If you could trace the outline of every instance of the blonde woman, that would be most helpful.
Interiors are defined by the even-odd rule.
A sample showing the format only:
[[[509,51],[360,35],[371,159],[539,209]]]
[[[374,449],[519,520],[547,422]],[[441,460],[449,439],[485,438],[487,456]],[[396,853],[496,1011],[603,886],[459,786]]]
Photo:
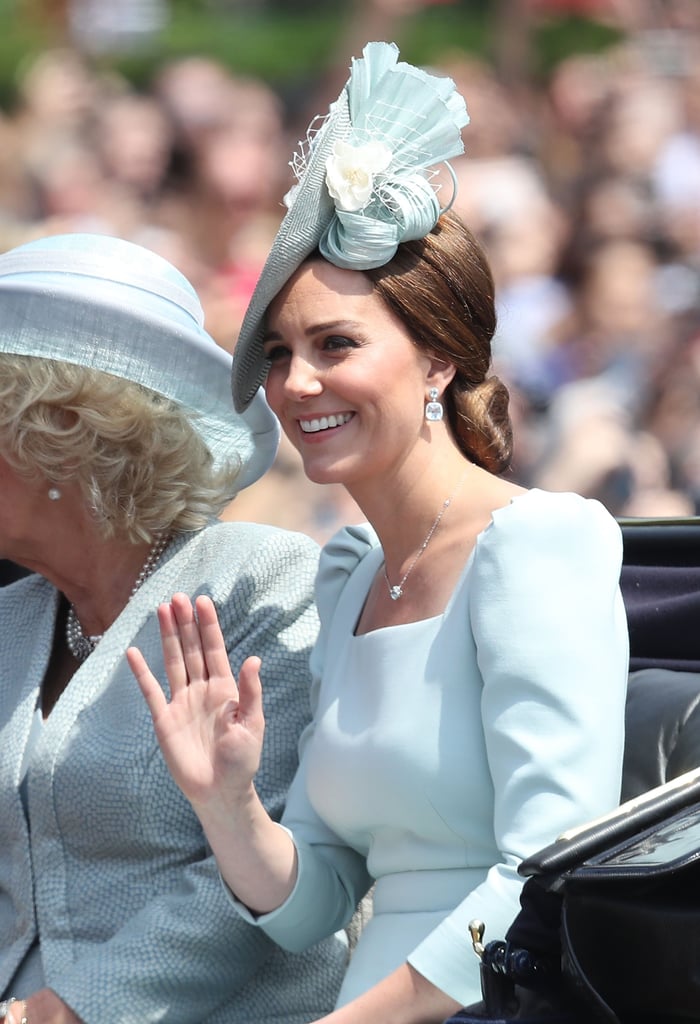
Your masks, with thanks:
[[[136,642],[163,672],[156,609],[176,588],[206,596],[217,608],[234,672],[252,651],[264,650],[270,682],[265,703],[271,739],[260,781],[265,807],[278,820],[297,764],[297,740],[308,719],[308,653],[318,631],[312,593],[317,547],[306,537],[252,524],[218,522],[216,516],[238,491],[260,477],[274,457],[279,428],[263,400],[241,416],[234,414],[228,387],[230,359],[203,330],[201,308],[192,287],[168,262],[134,244],[100,236],[72,235],[39,240],[0,256],[0,552],[32,573],[0,591],[0,993],[0,1017],[15,1024],[125,1024],[129,1022],[270,1022],[277,1020],[307,1022],[333,1006],[346,957],[343,943],[331,938],[302,956],[286,954],[258,929],[244,922],[226,898],[201,824],[169,776],[124,654]]]

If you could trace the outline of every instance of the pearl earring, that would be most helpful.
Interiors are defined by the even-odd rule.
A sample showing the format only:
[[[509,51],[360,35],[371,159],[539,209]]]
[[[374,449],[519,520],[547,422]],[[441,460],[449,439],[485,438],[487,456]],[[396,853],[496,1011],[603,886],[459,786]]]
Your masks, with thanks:
[[[53,501],[57,501],[61,498],[62,494],[59,488],[55,487],[51,487],[48,491],[48,496],[49,500]]]
[[[425,419],[432,422],[442,420],[443,416],[443,405],[437,400],[439,393],[437,387],[432,387],[429,392],[429,400],[426,405],[425,410]]]

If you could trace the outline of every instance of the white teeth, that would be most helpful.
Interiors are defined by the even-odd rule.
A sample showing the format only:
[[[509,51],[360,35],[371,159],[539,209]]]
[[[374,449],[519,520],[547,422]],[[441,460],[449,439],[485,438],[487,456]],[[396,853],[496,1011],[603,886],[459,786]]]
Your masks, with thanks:
[[[299,421],[302,431],[307,433],[316,432],[343,425],[351,419],[352,413],[344,413],[346,414],[331,415],[327,417],[322,417],[318,419],[304,420]]]

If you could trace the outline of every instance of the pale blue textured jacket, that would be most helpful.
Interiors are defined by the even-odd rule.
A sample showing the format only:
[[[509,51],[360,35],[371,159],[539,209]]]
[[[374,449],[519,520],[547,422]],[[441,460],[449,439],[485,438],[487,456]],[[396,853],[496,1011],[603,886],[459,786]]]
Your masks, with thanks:
[[[70,682],[32,745],[28,742],[40,686],[49,659],[59,595],[47,581],[35,575],[0,590],[0,992],[21,996],[46,983],[88,1024],[167,1024],[301,1022],[318,1019],[333,1006],[346,960],[345,945],[334,937],[300,956],[283,952],[259,929],[245,923],[228,902],[198,820],[169,775],[156,742],[149,712],[123,655],[130,643],[140,647],[158,678],[165,682],[156,616],[157,605],[177,591],[209,594],[217,605],[235,673],[247,654],[262,657],[267,734],[257,788],[272,816],[279,817],[297,761],[297,740],[308,719],[308,654],[318,629],[312,594],[318,547],[301,535],[248,524],[218,523],[173,542],[157,572],[145,583]],[[21,768],[28,750],[27,819],[20,791]]]

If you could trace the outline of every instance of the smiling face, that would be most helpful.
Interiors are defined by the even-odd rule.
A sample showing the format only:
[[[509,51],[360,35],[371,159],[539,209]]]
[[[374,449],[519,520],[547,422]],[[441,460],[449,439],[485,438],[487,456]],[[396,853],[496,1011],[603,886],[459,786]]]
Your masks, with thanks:
[[[409,333],[374,290],[370,281],[360,272],[339,269],[319,259],[303,264],[272,303],[268,312],[264,349],[271,365],[266,384],[267,399],[291,441],[301,454],[307,476],[317,483],[341,482],[353,491],[370,481],[385,480],[413,456],[426,457],[430,434],[424,418],[424,407],[430,386],[437,386],[441,394],[452,370],[430,359],[414,345]]]

